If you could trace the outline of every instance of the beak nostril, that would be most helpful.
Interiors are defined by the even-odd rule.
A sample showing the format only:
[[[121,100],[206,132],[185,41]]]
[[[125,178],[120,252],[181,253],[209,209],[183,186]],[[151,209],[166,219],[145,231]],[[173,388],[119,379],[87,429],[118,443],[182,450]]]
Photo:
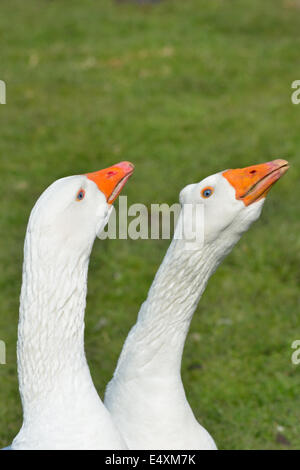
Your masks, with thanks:
[[[108,172],[107,173],[107,177],[111,177],[117,174],[117,172],[115,171],[110,171]]]
[[[256,172],[256,170],[252,170],[251,169],[250,174],[255,174]]]

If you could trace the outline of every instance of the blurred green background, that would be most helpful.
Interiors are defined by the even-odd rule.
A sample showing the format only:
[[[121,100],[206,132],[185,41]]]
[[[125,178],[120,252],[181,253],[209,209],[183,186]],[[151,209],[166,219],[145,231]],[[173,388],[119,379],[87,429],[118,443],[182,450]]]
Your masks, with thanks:
[[[173,203],[184,186],[223,169],[260,163],[279,157],[288,159],[292,165],[290,171],[271,191],[260,219],[243,238],[210,281],[194,317],[184,353],[183,378],[188,398],[197,418],[210,431],[221,449],[300,449],[300,367],[291,363],[291,343],[300,337],[299,292],[299,196],[300,107],[291,103],[291,82],[300,78],[299,61],[300,39],[300,0],[165,0],[152,5],[108,0],[25,0],[2,0],[0,19],[1,54],[0,78],[7,83],[7,104],[0,106],[1,203],[0,208],[0,339],[7,343],[7,365],[0,365],[0,446],[9,444],[21,425],[21,413],[16,370],[16,342],[23,242],[29,213],[40,193],[58,177],[99,169],[125,159],[134,162],[137,171],[123,193],[128,195],[129,203]],[[124,340],[135,319],[169,243],[165,240],[110,240],[96,241],[91,259],[86,318],[86,351],[95,384],[102,396],[107,382],[111,377]]]

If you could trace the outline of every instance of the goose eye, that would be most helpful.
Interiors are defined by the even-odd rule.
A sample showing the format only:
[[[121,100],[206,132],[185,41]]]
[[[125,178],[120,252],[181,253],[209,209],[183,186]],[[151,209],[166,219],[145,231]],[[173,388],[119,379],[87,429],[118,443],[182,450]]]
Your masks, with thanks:
[[[201,191],[201,193],[202,197],[206,198],[210,197],[213,193],[213,188],[209,187],[205,188]]]
[[[84,189],[80,189],[77,194],[76,199],[77,201],[81,201],[85,196],[85,191]]]

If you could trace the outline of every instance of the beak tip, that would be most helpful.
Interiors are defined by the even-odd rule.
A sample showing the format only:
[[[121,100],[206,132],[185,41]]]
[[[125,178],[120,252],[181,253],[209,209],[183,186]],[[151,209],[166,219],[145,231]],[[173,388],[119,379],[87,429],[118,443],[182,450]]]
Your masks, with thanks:
[[[115,165],[116,166],[123,169],[123,170],[128,171],[133,171],[135,167],[131,162],[127,161],[122,161]]]
[[[283,159],[276,159],[271,162],[279,166],[284,166],[289,165],[289,162],[287,160]]]

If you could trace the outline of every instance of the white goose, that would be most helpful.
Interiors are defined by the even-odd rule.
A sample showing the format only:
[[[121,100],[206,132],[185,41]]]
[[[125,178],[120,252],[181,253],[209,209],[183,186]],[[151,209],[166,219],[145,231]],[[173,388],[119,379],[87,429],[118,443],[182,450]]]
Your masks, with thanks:
[[[137,322],[128,335],[122,351],[113,377],[106,389],[105,403],[130,449],[217,449],[214,441],[207,431],[197,422],[186,398],[180,372],[182,355],[186,337],[194,311],[209,279],[220,263],[238,241],[241,236],[260,215],[267,191],[288,169],[288,163],[283,159],[241,169],[229,170],[208,177],[199,183],[189,185],[182,190],[180,197],[182,207],[174,238],[156,275],[147,297],[140,310]],[[203,226],[204,242],[187,242],[194,230],[193,224],[198,224],[197,230]],[[188,207],[203,207],[203,217],[191,217]],[[183,225],[185,236],[180,238],[180,229]]]
[[[85,175],[68,177],[56,181],[41,195],[31,213],[27,229],[24,250],[23,279],[21,292],[18,337],[18,368],[20,392],[23,408],[23,426],[11,445],[11,449],[126,449],[125,444],[97,393],[92,381],[84,350],[84,318],[86,299],[89,258],[96,235],[105,227],[114,202],[133,171],[133,164],[122,162],[109,168]]]

